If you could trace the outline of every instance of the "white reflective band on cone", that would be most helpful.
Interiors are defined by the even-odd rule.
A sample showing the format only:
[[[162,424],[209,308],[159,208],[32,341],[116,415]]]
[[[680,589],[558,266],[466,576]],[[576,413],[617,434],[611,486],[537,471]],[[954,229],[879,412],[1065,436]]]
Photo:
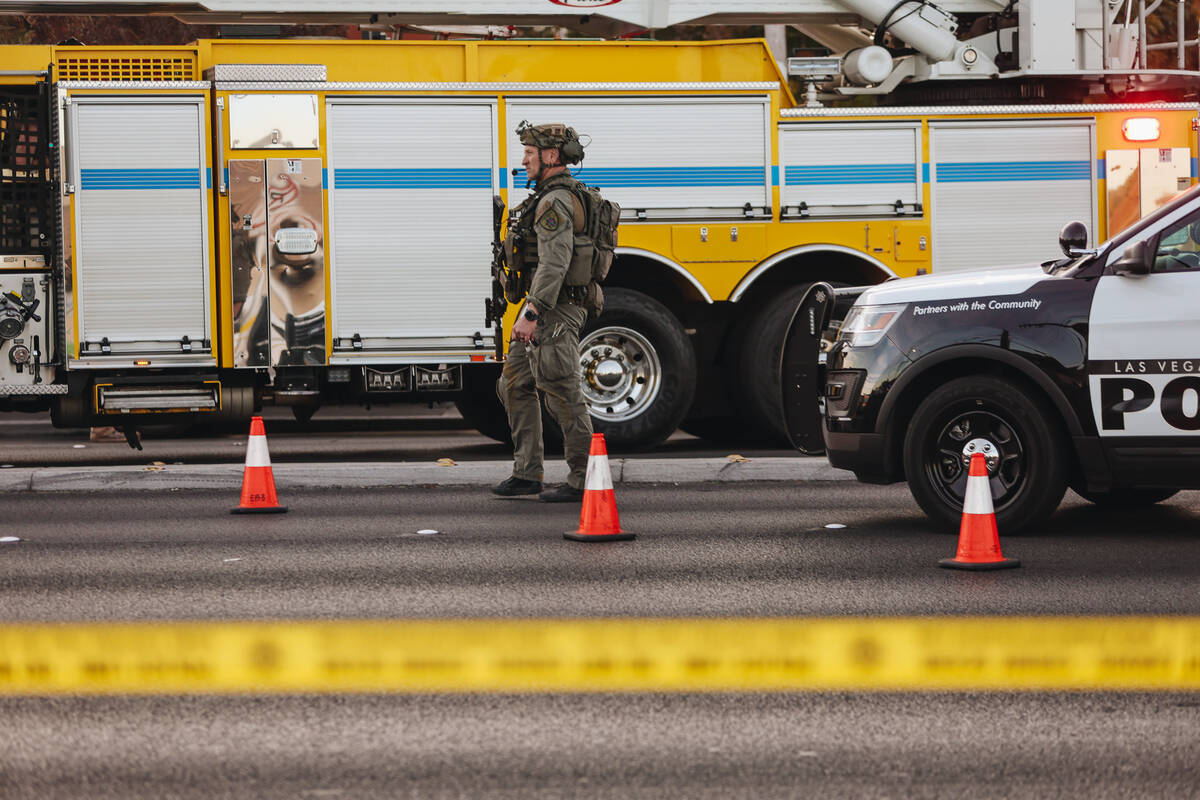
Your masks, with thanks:
[[[268,448],[265,436],[250,436],[247,445],[245,467],[270,467],[271,465]]]
[[[589,457],[585,481],[585,490],[613,490],[608,455],[594,455]]]
[[[967,514],[992,514],[994,510],[990,490],[990,486],[987,478],[982,476],[968,477],[963,512]]]

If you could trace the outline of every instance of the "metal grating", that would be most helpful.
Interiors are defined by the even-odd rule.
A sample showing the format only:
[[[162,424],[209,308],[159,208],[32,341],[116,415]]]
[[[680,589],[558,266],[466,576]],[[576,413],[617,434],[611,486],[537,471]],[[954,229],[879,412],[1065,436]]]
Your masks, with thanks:
[[[11,86],[0,91],[0,253],[43,254],[49,259],[53,256],[53,234],[56,193],[46,100],[38,86],[26,87]]]
[[[196,78],[196,59],[193,54],[165,57],[109,57],[60,55],[57,61],[56,78],[61,81],[190,81]]]

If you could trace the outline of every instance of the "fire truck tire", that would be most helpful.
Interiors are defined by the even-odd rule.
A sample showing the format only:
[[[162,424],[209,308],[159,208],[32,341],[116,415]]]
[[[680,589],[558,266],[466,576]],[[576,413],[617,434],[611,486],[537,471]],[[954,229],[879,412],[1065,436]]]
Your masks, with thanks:
[[[1067,486],[1069,451],[1052,409],[1031,391],[999,378],[980,375],[954,379],[936,388],[918,405],[904,436],[903,460],[910,491],[917,503],[936,524],[950,532],[959,529],[968,471],[963,454],[990,449],[998,454],[989,476],[997,524],[1001,534],[1014,533],[1044,521],[1058,507]]]
[[[783,446],[791,446],[784,426],[780,379],[780,361],[783,342],[787,329],[808,286],[804,284],[783,289],[759,310],[751,310],[742,334],[738,366],[737,401],[752,438]]]
[[[511,446],[511,434],[505,410],[496,390],[496,382],[501,374],[499,366],[472,366],[463,371],[463,391],[455,400],[456,407],[468,425],[487,437]]]
[[[1121,488],[1102,492],[1093,492],[1080,489],[1073,490],[1085,499],[1101,507],[1114,508],[1137,508],[1156,504],[1170,498],[1179,492],[1175,489]]]
[[[681,324],[665,306],[643,293],[628,289],[605,289],[605,308],[600,317],[587,323],[581,333],[580,356],[584,397],[591,414],[594,431],[604,433],[608,447],[624,450],[645,450],[658,445],[674,432],[693,402],[696,377],[696,362],[694,350]]]
[[[506,412],[496,390],[496,381],[501,370],[488,367],[473,369],[471,378],[464,377],[464,391],[454,401],[465,422],[481,434],[511,447],[512,439]],[[549,454],[559,453],[562,449],[561,432],[542,401],[543,451]]]
[[[749,435],[745,429],[744,421],[741,417],[731,416],[715,416],[711,417],[697,417],[687,418],[681,422],[679,428],[684,432],[718,445],[741,445],[747,442]]]
[[[51,418],[53,426],[59,428],[69,428],[86,427],[90,425],[91,413],[83,398],[68,394],[55,397],[51,407]]]
[[[221,400],[222,406],[218,416],[223,422],[241,422],[248,423],[255,410],[255,392],[253,386],[235,386],[223,385],[221,388],[222,396]]]

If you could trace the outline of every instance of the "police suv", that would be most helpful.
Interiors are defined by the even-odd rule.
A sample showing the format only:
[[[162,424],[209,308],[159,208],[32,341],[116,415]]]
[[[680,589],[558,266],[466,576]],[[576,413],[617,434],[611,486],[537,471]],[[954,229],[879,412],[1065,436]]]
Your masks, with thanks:
[[[1086,228],[1069,222],[1059,240],[1067,258],[1040,265],[894,279],[870,288],[839,289],[816,283],[801,302],[788,333],[781,364],[785,420],[794,446],[806,453],[826,452],[832,466],[852,470],[860,481],[877,484],[906,480],[919,506],[941,526],[956,527],[960,521],[969,460],[976,451],[986,455],[999,530],[1009,533],[1042,521],[1056,509],[1068,486],[1096,504],[1135,506],[1161,502],[1181,489],[1200,488],[1200,187],[1193,188],[1096,249],[1085,250]],[[844,316],[832,346],[821,342]]]

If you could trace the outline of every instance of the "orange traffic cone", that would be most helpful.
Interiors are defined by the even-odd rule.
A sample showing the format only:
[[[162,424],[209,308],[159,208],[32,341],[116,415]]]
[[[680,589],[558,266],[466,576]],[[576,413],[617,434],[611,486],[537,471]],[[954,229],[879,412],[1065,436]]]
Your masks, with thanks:
[[[590,542],[632,540],[636,535],[621,530],[604,437],[602,433],[594,433],[588,461],[579,529],[575,532],[564,533],[564,538],[579,541]]]
[[[1020,566],[1019,559],[1009,559],[1002,556],[989,483],[986,457],[981,453],[974,453],[970,462],[956,558],[939,560],[939,565],[948,568],[972,570],[992,570]]]
[[[250,432],[246,448],[246,456],[240,505],[230,511],[235,514],[256,513],[284,513],[288,509],[278,503],[263,422],[261,416],[253,416],[251,423]]]

